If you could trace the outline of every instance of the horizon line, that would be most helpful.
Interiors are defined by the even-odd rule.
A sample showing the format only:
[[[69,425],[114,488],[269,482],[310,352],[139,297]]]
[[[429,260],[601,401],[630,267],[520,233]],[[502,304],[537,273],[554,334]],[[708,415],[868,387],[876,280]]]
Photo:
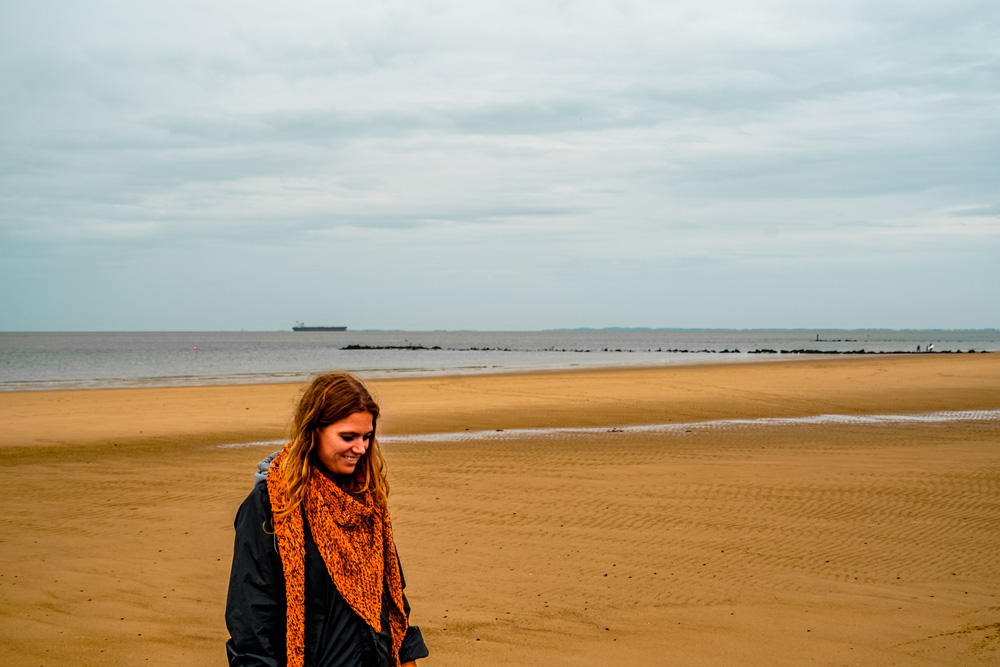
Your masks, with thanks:
[[[703,331],[748,332],[798,331],[805,332],[822,332],[827,331],[850,332],[926,332],[934,331],[951,332],[998,332],[1000,328],[994,327],[959,328],[869,327],[846,328],[840,327],[681,327],[611,326],[609,327],[567,327],[536,329],[479,329],[469,328],[447,329],[417,329],[381,328],[347,329],[342,331],[308,332],[334,334],[379,332],[388,333],[533,333],[560,332],[698,332]],[[276,329],[145,329],[102,330],[96,329],[50,330],[0,330],[0,334],[7,333],[39,334],[44,333],[292,333],[291,328]]]

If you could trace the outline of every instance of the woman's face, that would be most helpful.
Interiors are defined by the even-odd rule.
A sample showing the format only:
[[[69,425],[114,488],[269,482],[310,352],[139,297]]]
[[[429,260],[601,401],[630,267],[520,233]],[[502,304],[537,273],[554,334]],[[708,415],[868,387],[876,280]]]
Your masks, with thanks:
[[[357,463],[367,450],[373,436],[373,415],[368,412],[356,412],[341,420],[318,430],[319,440],[317,450],[317,456],[324,466],[332,473],[346,475],[354,473]]]

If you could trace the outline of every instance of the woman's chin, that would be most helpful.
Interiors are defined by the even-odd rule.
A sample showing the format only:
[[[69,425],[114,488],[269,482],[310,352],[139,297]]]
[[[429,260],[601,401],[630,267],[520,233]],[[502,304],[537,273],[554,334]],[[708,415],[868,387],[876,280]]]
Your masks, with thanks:
[[[343,461],[329,462],[320,460],[319,462],[328,473],[337,476],[349,476],[355,474],[357,467],[357,462],[349,463]]]

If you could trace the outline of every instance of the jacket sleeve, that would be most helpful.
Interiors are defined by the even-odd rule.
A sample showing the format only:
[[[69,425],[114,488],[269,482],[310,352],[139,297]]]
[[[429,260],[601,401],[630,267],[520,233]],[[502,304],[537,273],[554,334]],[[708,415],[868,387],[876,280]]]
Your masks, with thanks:
[[[406,633],[399,651],[399,659],[402,664],[414,660],[425,658],[429,655],[429,651],[425,643],[421,633],[419,627],[409,625],[410,606],[404,591],[403,596],[403,605],[408,624]],[[399,566],[400,572],[401,586],[405,589],[406,584],[401,565]],[[399,563],[398,549],[397,551],[397,563]]]
[[[235,537],[233,557],[226,609],[226,623],[231,637],[226,645],[230,667],[279,667],[285,665],[286,603],[284,593],[284,577],[273,529],[266,485],[258,484],[238,510],[235,521]]]

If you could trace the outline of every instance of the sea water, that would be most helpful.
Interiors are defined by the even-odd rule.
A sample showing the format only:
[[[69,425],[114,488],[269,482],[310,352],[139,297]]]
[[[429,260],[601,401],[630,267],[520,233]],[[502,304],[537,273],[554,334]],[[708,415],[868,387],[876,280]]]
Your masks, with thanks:
[[[934,353],[1000,351],[1000,331],[834,330],[575,330],[530,332],[395,331],[297,332],[184,332],[36,333],[0,332],[0,391],[147,386],[165,386],[302,381],[314,374],[332,369],[347,370],[366,377],[496,372],[606,366],[655,365],[770,360],[817,354],[916,352],[924,353],[932,343]]]

